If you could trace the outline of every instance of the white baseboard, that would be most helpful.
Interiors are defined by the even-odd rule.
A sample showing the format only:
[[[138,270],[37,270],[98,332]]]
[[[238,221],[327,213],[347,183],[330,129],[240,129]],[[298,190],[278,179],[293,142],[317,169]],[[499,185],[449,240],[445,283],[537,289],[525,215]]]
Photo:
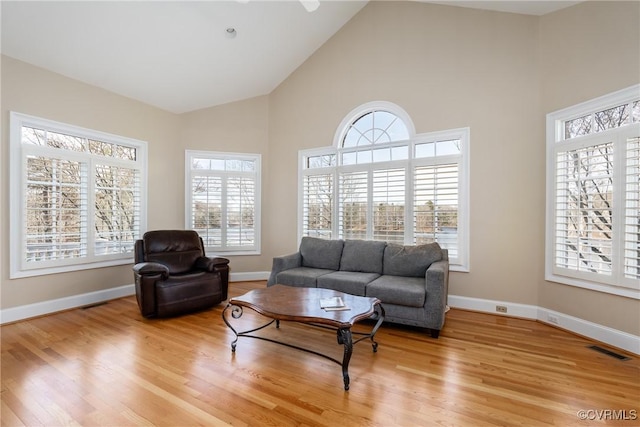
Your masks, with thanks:
[[[36,303],[0,310],[0,324],[8,323],[70,309],[98,303],[135,294],[135,288],[133,284],[82,294]]]
[[[449,295],[448,302],[451,307],[471,310],[493,314],[525,318],[540,321],[636,354],[640,355],[640,337],[575,317],[536,306],[501,301],[480,299],[453,295]],[[52,300],[0,310],[0,324],[8,323],[102,302],[135,294],[134,284]],[[230,282],[242,281],[267,280],[270,272],[248,272],[246,273],[231,273]],[[508,308],[506,313],[495,312],[498,305]]]
[[[640,355],[640,337],[595,323],[571,316],[563,313],[557,312],[543,308],[539,308],[538,317],[539,321],[565,329],[575,333],[607,344]]]
[[[640,355],[640,336],[634,335],[575,317],[562,313],[536,306],[499,301],[473,298],[453,295],[449,295],[448,300],[449,306],[458,308],[490,313],[490,314],[525,318],[539,321],[601,342],[636,354]],[[502,306],[508,308],[506,313],[496,312],[496,306]]]
[[[133,284],[113,288],[51,300],[0,310],[0,324],[8,323],[53,313],[74,308],[81,307],[135,294],[135,288]],[[267,280],[270,272],[251,272],[247,273],[230,273],[230,282],[239,281]]]
[[[230,279],[229,277],[230,282],[247,281],[268,280],[271,271],[259,271],[257,272],[233,273],[232,271],[230,274]]]
[[[538,307],[534,306],[515,303],[507,303],[503,301],[498,301],[474,298],[452,295],[448,295],[448,305],[457,308],[483,312],[500,315],[504,315],[512,317],[520,317],[530,319],[537,319]],[[507,308],[507,312],[505,313],[496,312],[496,306],[502,306]]]

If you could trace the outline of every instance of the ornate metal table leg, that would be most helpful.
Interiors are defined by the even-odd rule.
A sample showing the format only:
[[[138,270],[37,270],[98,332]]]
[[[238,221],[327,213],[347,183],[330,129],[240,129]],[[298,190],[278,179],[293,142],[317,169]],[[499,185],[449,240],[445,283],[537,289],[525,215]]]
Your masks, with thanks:
[[[238,342],[239,335],[235,328],[233,328],[227,319],[225,314],[230,307],[231,309],[231,315],[235,320],[241,317],[243,313],[242,307],[233,305],[228,303],[223,311],[222,316],[224,323],[232,330],[235,335],[235,339],[232,341],[231,346],[232,352],[235,352],[236,348],[237,340]]]
[[[372,343],[373,352],[377,352],[378,343],[374,339],[378,329],[382,324],[384,320],[385,314],[384,309],[380,303],[375,306],[375,313],[377,318],[377,322],[370,334],[370,338]]]
[[[349,390],[349,383],[350,381],[348,371],[348,367],[352,352],[353,348],[352,335],[350,328],[345,328],[343,329],[338,329],[337,333],[338,335],[338,343],[343,344],[344,346],[344,354],[342,364],[342,369],[344,385],[344,390]]]

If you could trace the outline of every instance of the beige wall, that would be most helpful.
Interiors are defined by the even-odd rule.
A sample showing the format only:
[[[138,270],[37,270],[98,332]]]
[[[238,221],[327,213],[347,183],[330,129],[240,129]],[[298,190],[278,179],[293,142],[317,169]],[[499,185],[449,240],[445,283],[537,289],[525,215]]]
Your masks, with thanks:
[[[412,2],[371,2],[270,95],[177,116],[8,58],[2,59],[2,177],[1,198],[2,268],[2,309],[132,283],[130,265],[84,272],[8,281],[8,170],[8,110],[12,110],[149,141],[149,228],[184,227],[184,149],[196,149],[259,153],[263,155],[262,221],[262,256],[232,257],[233,272],[269,271],[273,256],[294,251],[297,245],[297,156],[300,149],[332,145],[336,128],[350,110],[371,100],[396,102],[410,114],[419,133],[468,126],[471,130],[471,272],[451,274],[450,294],[542,306],[640,336],[639,302],[544,281],[544,199],[545,165],[544,114],[638,82],[638,2],[585,3],[541,18]]]
[[[8,128],[9,110],[146,141],[148,145],[148,229],[184,228],[184,158],[186,149],[254,153],[262,154],[263,177],[268,169],[267,136],[268,104],[265,96],[181,115],[176,115],[30,65],[8,57],[2,56],[2,189],[1,232],[2,238],[1,305],[3,309],[131,284],[133,280],[130,265],[20,279],[9,280],[8,230],[9,226]],[[255,256],[231,257],[232,272],[249,272],[270,270],[270,255]],[[264,200],[268,200],[268,185],[265,180],[262,191]],[[263,222],[269,218],[263,214]]]
[[[270,169],[268,147],[268,99],[266,95],[247,100],[188,113],[181,116],[181,142],[182,150],[200,150],[260,154],[262,161],[262,205],[268,204],[270,199],[269,185],[266,177]],[[263,249],[261,255],[240,256],[229,256],[232,273],[269,271],[271,266],[271,256],[264,251],[265,244],[264,230],[271,219],[262,211],[262,245]],[[182,200],[184,200],[184,191],[182,191]],[[181,182],[185,172],[180,177]]]
[[[640,83],[640,2],[587,2],[540,18],[541,95],[542,115],[618,90]],[[540,305],[544,307],[640,336],[640,301],[549,282],[539,284]]]
[[[297,153],[299,149],[332,145],[337,126],[353,108],[373,100],[391,101],[405,109],[413,120],[418,133],[469,126],[471,130],[471,273],[452,273],[450,280],[450,294],[537,305],[537,286],[542,280],[543,220],[544,143],[538,96],[537,17],[498,13],[409,2],[374,2],[369,4],[270,95],[270,156],[278,166],[269,172],[270,187],[283,190],[278,194],[272,194],[272,234],[267,239],[273,253],[288,253],[297,243],[296,229],[288,224],[296,224],[296,201]]]
[[[175,194],[181,190],[181,181],[173,178],[174,159],[184,156],[178,143],[179,118],[174,115],[112,93],[3,56],[2,61],[2,106],[2,201],[1,205],[2,265],[1,305],[2,309],[106,289],[133,283],[130,265],[43,276],[14,280],[9,280],[9,207],[8,134],[9,111],[14,111],[106,132],[147,141],[149,156],[149,186],[148,203],[150,228],[176,226],[181,224],[176,220],[183,215],[182,203],[167,203],[163,194]]]
[[[296,245],[296,230],[286,225],[295,223],[296,150],[331,145],[336,127],[349,111],[371,100],[393,101],[409,112],[418,133],[467,126],[471,127],[471,272],[451,274],[450,294],[536,305],[637,335],[640,335],[640,301],[544,281],[545,189],[545,113],[637,83],[640,79],[638,52],[640,44],[638,2],[589,2],[540,18],[415,3],[371,2],[270,95],[270,155],[280,166],[269,173],[270,186],[284,191],[272,195],[274,215],[271,230],[276,230],[267,239],[274,254],[290,252]]]

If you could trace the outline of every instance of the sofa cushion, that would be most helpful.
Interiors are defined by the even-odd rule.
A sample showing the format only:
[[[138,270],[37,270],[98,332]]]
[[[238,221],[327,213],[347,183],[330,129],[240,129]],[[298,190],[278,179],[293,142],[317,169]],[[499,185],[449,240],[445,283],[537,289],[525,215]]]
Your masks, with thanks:
[[[334,270],[338,270],[340,266],[340,260],[342,255],[344,240],[331,240],[309,237],[303,237],[300,246],[300,252],[302,259],[302,266],[307,267]]]
[[[345,240],[340,263],[340,270],[345,271],[382,274],[382,260],[386,243],[381,241],[351,240]]]
[[[438,243],[432,243],[423,245],[411,246],[404,246],[390,243],[385,247],[383,262],[383,275],[415,277],[420,277],[424,278],[426,271],[431,264],[442,259],[442,251]]]
[[[423,307],[426,299],[426,283],[425,278],[424,278],[384,275],[366,285],[365,296],[370,297],[375,297],[381,300],[383,304],[385,303],[413,307]]]
[[[379,274],[373,273],[354,272],[342,271],[337,271],[317,277],[317,287],[332,289],[354,295],[365,296],[365,286],[372,281],[379,277]]]
[[[277,274],[275,281],[274,283],[292,286],[307,287],[316,287],[317,277],[330,273],[335,270],[310,268],[308,267],[297,267],[283,271]]]

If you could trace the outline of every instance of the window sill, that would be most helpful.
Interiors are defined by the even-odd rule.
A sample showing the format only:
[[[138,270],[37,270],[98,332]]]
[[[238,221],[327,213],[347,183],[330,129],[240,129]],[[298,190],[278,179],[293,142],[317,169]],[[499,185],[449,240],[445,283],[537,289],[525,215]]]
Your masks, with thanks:
[[[599,283],[576,279],[555,274],[545,274],[545,280],[547,281],[586,289],[599,292],[611,294],[634,299],[640,300],[640,289],[635,289],[607,284]]]
[[[24,269],[12,268],[10,274],[9,279],[16,279],[55,274],[63,273],[108,267],[131,264],[135,263],[134,262],[132,253],[131,256],[126,258],[113,260],[85,263],[87,264],[79,264],[40,268]]]
[[[219,257],[242,256],[257,256],[261,255],[261,251],[221,251],[215,249],[209,248],[205,248],[205,252],[207,257]]]

